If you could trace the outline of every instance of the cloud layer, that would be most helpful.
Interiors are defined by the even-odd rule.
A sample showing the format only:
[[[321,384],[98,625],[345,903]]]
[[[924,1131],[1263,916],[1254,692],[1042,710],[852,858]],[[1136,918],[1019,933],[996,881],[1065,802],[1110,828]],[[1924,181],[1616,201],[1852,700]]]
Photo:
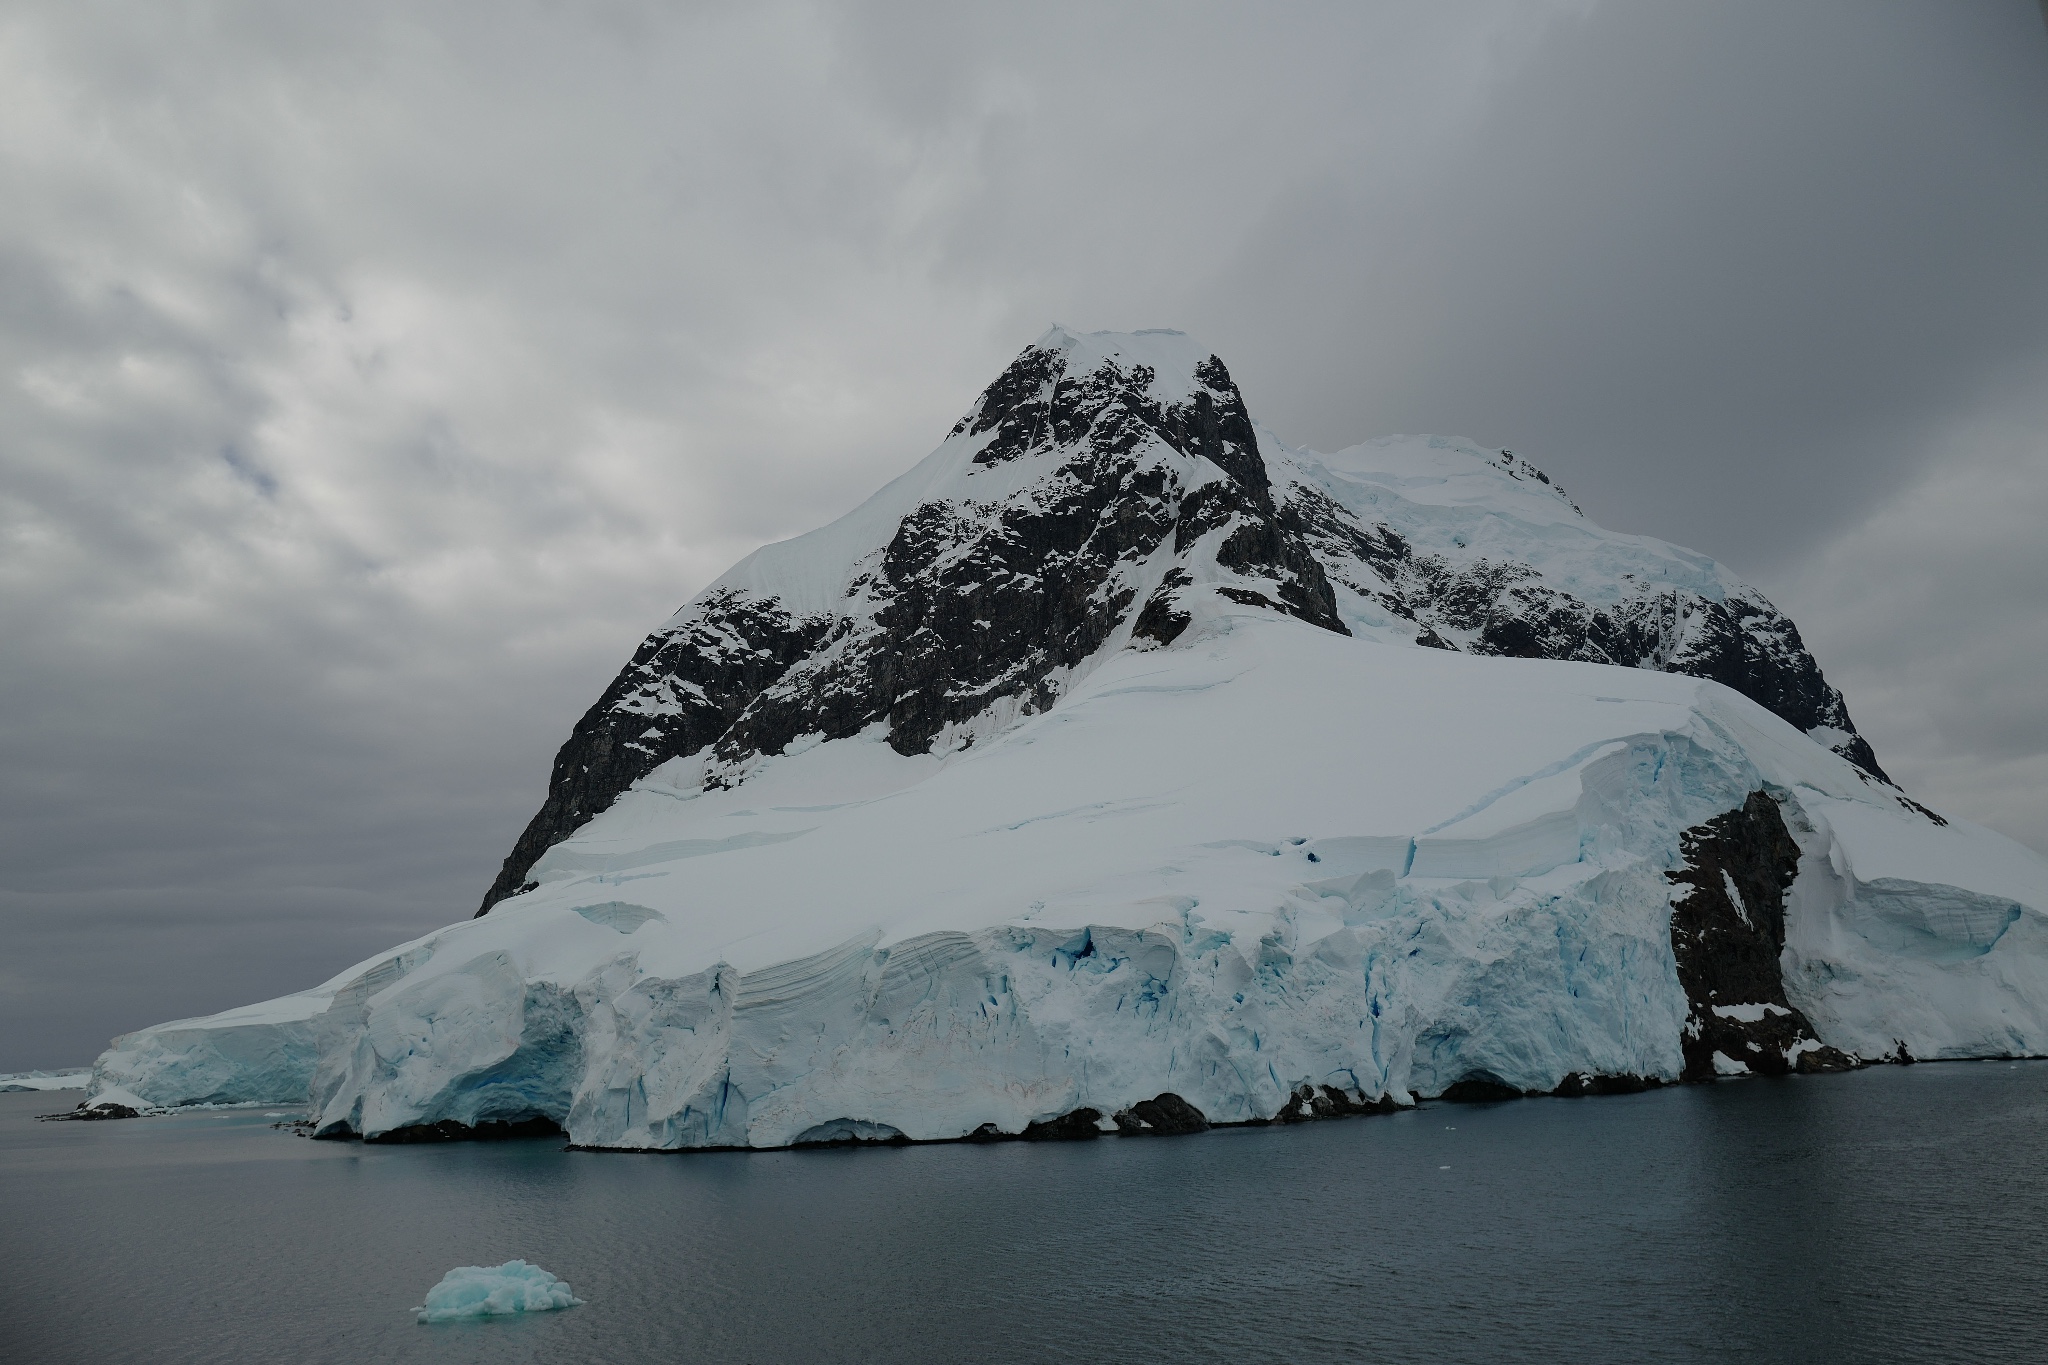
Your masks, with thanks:
[[[782,4],[677,7],[620,2],[573,6],[22,6],[0,18],[0,509],[0,817],[0,1070],[81,1061],[114,1032],[306,985],[374,949],[466,913],[541,794],[552,749],[644,632],[746,550],[835,516],[926,451],[1006,359],[1047,324],[1188,327],[1225,356],[1268,425],[1323,448],[1394,430],[1441,430],[1513,447],[1551,470],[1600,521],[1694,544],[1748,573],[1798,618],[1887,764],[1923,799],[2048,847],[2048,610],[2041,603],[2048,376],[2048,38],[2035,5],[1466,3],[1446,6],[943,8]]]

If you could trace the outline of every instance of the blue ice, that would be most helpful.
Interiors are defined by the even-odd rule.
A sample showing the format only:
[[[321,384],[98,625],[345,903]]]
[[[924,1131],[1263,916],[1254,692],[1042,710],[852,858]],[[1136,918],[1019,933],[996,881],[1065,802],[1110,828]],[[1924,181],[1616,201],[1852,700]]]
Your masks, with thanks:
[[[428,1293],[424,1305],[415,1310],[421,1323],[444,1322],[559,1309],[581,1305],[568,1284],[549,1272],[524,1260],[515,1259],[495,1267],[464,1266],[450,1270]]]

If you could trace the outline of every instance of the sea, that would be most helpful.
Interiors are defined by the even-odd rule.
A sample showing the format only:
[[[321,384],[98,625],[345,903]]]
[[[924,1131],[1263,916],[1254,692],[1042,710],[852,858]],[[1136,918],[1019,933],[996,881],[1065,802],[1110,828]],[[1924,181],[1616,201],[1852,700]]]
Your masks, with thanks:
[[[1893,1065],[1844,1075],[1741,1080],[1608,1097],[1426,1105],[1408,1113],[1160,1138],[661,1155],[567,1152],[561,1138],[401,1147],[311,1141],[292,1132],[287,1109],[232,1110],[98,1123],[37,1123],[78,1093],[0,1095],[0,1362],[378,1363],[779,1362],[1825,1362],[2048,1361],[2048,1062]],[[448,1269],[519,1258],[567,1279],[583,1306],[484,1322],[420,1325],[413,1310]]]

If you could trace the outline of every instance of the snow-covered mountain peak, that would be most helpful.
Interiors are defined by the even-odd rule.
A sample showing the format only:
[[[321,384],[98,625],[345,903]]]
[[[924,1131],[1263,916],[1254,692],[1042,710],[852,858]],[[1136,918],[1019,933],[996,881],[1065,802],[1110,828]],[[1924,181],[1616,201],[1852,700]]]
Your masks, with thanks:
[[[1094,493],[1115,493],[1114,481],[1145,466],[1184,493],[1219,478],[1234,478],[1263,490],[1268,480],[1242,400],[1221,361],[1180,331],[1078,333],[1056,324],[1025,349],[976,400],[937,449],[848,514],[810,533],[763,547],[736,565],[678,613],[676,623],[688,622],[703,602],[729,596],[775,601],[797,618],[840,612],[873,580],[873,570],[907,521],[923,509],[949,509],[950,537],[961,542],[1002,527],[1006,515],[1068,503],[1084,484]]]
[[[1185,332],[1171,329],[1146,329],[1128,333],[1108,331],[1078,332],[1056,323],[1033,343],[1032,350],[1061,356],[1067,379],[1077,380],[1106,367],[1134,375],[1141,367],[1149,376],[1145,391],[1156,401],[1169,404],[1187,402],[1200,386],[1199,369],[1217,358]]]
[[[1874,758],[1791,626],[1768,602],[1704,555],[1594,526],[1540,469],[1511,453],[1434,435],[1380,438],[1328,455],[1292,446],[1256,426],[1224,362],[1181,331],[1082,332],[1055,326],[1018,354],[926,458],[835,523],[753,553],[652,634],[561,750],[547,802],[507,860],[485,906],[520,889],[539,856],[664,762],[697,755],[705,783],[731,786],[789,746],[879,731],[904,756],[967,745],[1054,704],[1117,651],[1189,647],[1253,612],[1396,646],[1620,664],[1710,677],[1741,691],[1880,776]]]

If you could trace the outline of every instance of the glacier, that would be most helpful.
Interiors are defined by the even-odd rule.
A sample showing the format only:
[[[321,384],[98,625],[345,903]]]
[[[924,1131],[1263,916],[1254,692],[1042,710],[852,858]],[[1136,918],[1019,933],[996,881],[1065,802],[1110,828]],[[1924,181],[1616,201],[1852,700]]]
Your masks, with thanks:
[[[1318,456],[1251,426],[1220,363],[1177,333],[1077,335],[1057,328],[1029,349],[928,459],[838,523],[752,555],[655,633],[565,746],[548,797],[479,915],[399,946],[298,995],[120,1037],[95,1065],[93,1089],[157,1104],[305,1103],[320,1135],[392,1142],[561,1128],[578,1147],[649,1150],[1164,1132],[1372,1110],[1446,1094],[1565,1093],[1893,1060],[2048,1055],[2048,860],[1992,831],[1932,812],[1891,785],[1787,620],[1705,555],[1599,529],[1526,460],[1446,438],[1397,438]]]

